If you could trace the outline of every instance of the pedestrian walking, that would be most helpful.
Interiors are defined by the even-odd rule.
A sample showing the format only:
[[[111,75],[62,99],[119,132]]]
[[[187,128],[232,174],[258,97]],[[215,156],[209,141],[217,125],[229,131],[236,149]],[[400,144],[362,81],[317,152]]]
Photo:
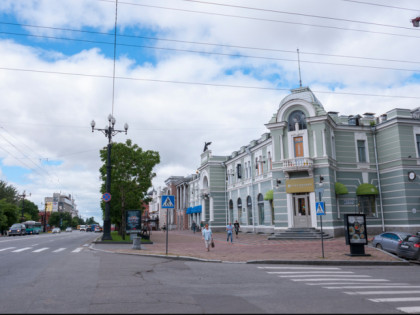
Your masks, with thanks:
[[[202,229],[202,239],[204,240],[207,251],[210,251],[210,244],[213,242],[212,231],[209,227],[206,223],[204,229]]]
[[[237,220],[236,220],[234,224],[235,234],[236,234],[236,238],[238,238],[238,234],[240,226]]]
[[[195,234],[197,226],[197,225],[194,220],[192,223],[192,227],[191,225],[194,234]]]
[[[227,242],[229,242],[229,237],[231,241],[232,244],[233,242],[233,227],[230,221],[229,223],[226,227],[227,235]]]

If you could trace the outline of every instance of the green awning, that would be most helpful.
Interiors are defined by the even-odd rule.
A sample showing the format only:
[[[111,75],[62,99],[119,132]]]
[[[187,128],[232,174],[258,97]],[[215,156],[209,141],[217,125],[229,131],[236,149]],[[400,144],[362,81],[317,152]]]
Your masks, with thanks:
[[[375,195],[379,194],[378,190],[374,185],[366,183],[359,185],[356,191],[356,195]]]
[[[264,197],[264,200],[273,200],[273,190],[269,190],[269,192],[268,190]]]
[[[343,184],[339,182],[336,182],[335,185],[335,192],[337,195],[341,195],[348,194],[348,190],[346,186]]]

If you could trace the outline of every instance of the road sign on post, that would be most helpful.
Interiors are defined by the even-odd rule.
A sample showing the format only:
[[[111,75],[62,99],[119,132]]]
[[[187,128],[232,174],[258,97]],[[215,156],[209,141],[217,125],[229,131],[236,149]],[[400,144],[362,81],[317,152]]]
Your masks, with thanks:
[[[316,202],[316,214],[319,215],[325,215],[325,206],[324,202]]]
[[[168,236],[169,228],[168,230],[169,224],[169,209],[173,209],[175,206],[175,196],[171,195],[162,195],[161,204],[161,208],[163,209],[167,209],[166,218],[166,255],[168,255]]]
[[[103,194],[102,198],[105,202],[109,202],[111,199],[111,194],[108,192],[107,192]]]

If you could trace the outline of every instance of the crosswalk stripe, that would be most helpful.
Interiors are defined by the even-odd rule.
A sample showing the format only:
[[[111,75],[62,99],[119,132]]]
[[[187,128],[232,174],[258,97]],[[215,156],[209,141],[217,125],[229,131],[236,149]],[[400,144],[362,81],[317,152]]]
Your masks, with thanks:
[[[293,281],[309,281],[307,282],[314,281],[329,281],[333,280],[336,281],[340,280],[345,281],[349,281],[349,279],[345,278],[322,278],[312,279],[308,278],[310,279],[290,279]],[[351,282],[385,282],[390,280],[384,279],[350,279]]]
[[[396,309],[406,313],[419,314],[420,312],[420,306],[415,306],[413,307],[397,307]]]
[[[353,274],[353,272],[349,271],[284,271],[286,272],[280,271],[269,271],[266,273],[271,274],[292,274],[290,275],[297,274],[295,275],[304,274]]]
[[[40,249],[35,250],[32,252],[36,252],[36,253],[44,251],[50,248],[42,248]]]
[[[25,247],[27,248],[22,248],[17,250],[11,251],[13,252],[17,253],[15,252],[21,252],[27,250],[32,249],[32,247]]]
[[[60,252],[66,249],[67,248],[60,248],[54,251],[52,252],[55,253]]]
[[[409,302],[420,301],[420,297],[406,297],[402,298],[383,298],[369,299],[370,301],[377,302]]]
[[[299,270],[341,270],[341,268],[335,267],[257,267],[260,269],[282,269]]]
[[[83,247],[80,247],[72,251],[72,253],[77,253],[83,250]]]
[[[333,274],[329,275],[321,274],[314,274],[316,275],[308,274],[304,274],[302,275],[278,275],[278,277],[285,278],[292,278],[311,277],[325,277],[327,276],[333,278],[338,277],[355,279],[360,278],[368,278],[372,276],[366,275],[351,275]]]
[[[420,286],[413,286],[405,284],[383,284],[385,285],[370,286],[372,285],[362,286],[361,285],[355,286],[343,286],[325,287],[323,288],[330,289],[355,289],[383,289],[390,288],[388,289],[403,288],[414,288],[412,289],[420,288]]]
[[[370,295],[381,294],[385,295],[390,294],[394,295],[403,294],[416,294],[420,293],[420,291],[418,290],[397,291],[394,290],[392,291],[371,291],[353,292],[344,292],[345,294],[354,295]]]
[[[17,247],[7,247],[9,248],[0,249],[0,251],[4,251],[16,248]]]

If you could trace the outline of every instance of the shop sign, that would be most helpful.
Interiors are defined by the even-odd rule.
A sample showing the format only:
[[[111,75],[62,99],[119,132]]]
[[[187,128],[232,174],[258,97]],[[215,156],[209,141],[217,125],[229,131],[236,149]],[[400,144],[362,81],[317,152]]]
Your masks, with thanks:
[[[286,193],[297,193],[314,192],[314,182],[313,178],[303,178],[299,179],[292,179],[286,180]]]

